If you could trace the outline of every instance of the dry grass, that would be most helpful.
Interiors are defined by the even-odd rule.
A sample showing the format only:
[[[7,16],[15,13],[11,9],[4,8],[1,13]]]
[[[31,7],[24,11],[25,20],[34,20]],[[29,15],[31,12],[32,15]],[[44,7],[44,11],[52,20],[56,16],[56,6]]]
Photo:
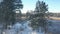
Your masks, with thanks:
[[[60,20],[60,17],[49,17],[49,19],[56,20]]]

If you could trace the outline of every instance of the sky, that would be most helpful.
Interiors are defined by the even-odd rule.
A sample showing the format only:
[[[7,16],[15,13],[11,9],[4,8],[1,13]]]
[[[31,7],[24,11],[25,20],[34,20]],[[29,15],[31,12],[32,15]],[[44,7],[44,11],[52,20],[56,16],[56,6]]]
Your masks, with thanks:
[[[44,1],[47,5],[48,3],[48,11],[51,12],[56,13],[60,13],[60,0],[41,0],[39,1]],[[23,8],[21,11],[23,12],[21,13],[26,13],[28,11],[33,10],[34,11],[36,6],[36,2],[39,0],[22,0]],[[1,3],[2,0],[0,0]]]
[[[47,5],[48,3],[48,11],[51,12],[56,13],[60,13],[60,0],[41,0],[39,1],[44,1]],[[31,10],[35,11],[34,10],[36,6],[36,2],[39,0],[22,0],[23,6],[24,4],[22,11],[22,13],[26,13],[27,11]]]

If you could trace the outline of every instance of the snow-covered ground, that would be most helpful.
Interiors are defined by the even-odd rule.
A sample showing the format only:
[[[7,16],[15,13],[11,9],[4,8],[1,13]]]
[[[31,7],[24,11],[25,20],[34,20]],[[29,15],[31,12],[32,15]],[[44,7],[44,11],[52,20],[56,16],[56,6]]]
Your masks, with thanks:
[[[3,34],[44,34],[44,32],[39,32],[33,31],[31,27],[28,26],[29,22],[30,21],[26,21],[26,22],[22,24],[22,23],[17,22],[16,24],[11,27],[11,29],[4,30]]]
[[[60,21],[58,20],[48,20],[52,22],[51,26],[48,26],[48,32],[52,32],[54,34],[60,34]]]
[[[27,24],[31,23],[29,21],[25,21],[21,23],[18,22],[12,26],[10,26],[10,29],[7,29],[3,30],[3,34],[45,34],[44,31],[42,33],[41,29],[41,27],[39,31],[40,32],[34,31],[33,31],[31,27]],[[47,27],[49,28],[48,29],[47,28],[48,32],[52,32],[54,34],[60,34],[60,21],[54,20],[50,20],[48,21],[52,21],[52,25]],[[0,32],[1,34],[1,30],[0,28]],[[0,26],[1,28],[3,27],[1,26]]]

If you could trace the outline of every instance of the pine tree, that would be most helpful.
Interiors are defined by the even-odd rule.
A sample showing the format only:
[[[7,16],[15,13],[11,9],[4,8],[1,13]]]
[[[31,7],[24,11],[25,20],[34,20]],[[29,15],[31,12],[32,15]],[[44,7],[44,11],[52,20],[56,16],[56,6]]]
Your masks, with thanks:
[[[38,1],[36,4],[36,7],[34,12],[36,13],[35,16],[35,18],[30,21],[32,22],[31,25],[33,28],[34,29],[39,29],[39,27],[41,27],[45,28],[47,24],[47,21],[45,17],[46,13],[48,10],[48,5],[44,4],[46,3],[42,1]]]
[[[15,19],[17,18],[15,17],[16,14],[15,12],[17,12],[15,10],[19,8],[19,9],[22,9],[23,8],[22,1],[21,0],[3,0],[3,2],[0,3],[0,12],[1,12],[1,15],[0,15],[3,20],[1,21],[5,23],[5,25],[10,25],[10,24],[14,24],[15,23]],[[19,4],[18,4],[18,1],[19,1]],[[17,3],[17,4],[16,4]],[[1,15],[2,15],[2,16]],[[4,21],[3,21],[4,20]]]

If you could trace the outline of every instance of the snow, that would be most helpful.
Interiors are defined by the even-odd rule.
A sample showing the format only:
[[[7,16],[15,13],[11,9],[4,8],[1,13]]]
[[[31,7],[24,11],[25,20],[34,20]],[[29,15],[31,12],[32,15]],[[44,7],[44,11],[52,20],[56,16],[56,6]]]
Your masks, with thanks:
[[[50,26],[48,26],[48,32],[52,32],[56,34],[57,33],[59,33],[60,34],[59,31],[60,33],[60,21],[58,20],[50,20],[48,21],[52,21],[52,25]]]
[[[44,32],[39,32],[33,31],[31,27],[30,27],[27,25],[29,24],[27,20],[24,24],[22,24],[18,22],[14,25],[13,25],[11,29],[4,30],[3,34],[44,34]],[[22,29],[24,30],[21,30]]]
[[[9,29],[5,29],[3,32],[3,34],[44,34],[46,32],[42,31],[41,30],[43,29],[39,28],[39,32],[36,31],[38,30],[33,31],[31,27],[29,25],[30,22],[29,21],[25,21],[21,23],[18,22],[12,26],[7,26],[11,28]],[[52,25],[53,26],[48,26],[48,30],[47,28],[48,32],[53,32],[54,33],[58,32],[59,34],[60,30],[60,21],[52,20],[48,20],[53,22]],[[1,29],[3,26],[1,24],[0,28],[0,32],[1,34]]]

